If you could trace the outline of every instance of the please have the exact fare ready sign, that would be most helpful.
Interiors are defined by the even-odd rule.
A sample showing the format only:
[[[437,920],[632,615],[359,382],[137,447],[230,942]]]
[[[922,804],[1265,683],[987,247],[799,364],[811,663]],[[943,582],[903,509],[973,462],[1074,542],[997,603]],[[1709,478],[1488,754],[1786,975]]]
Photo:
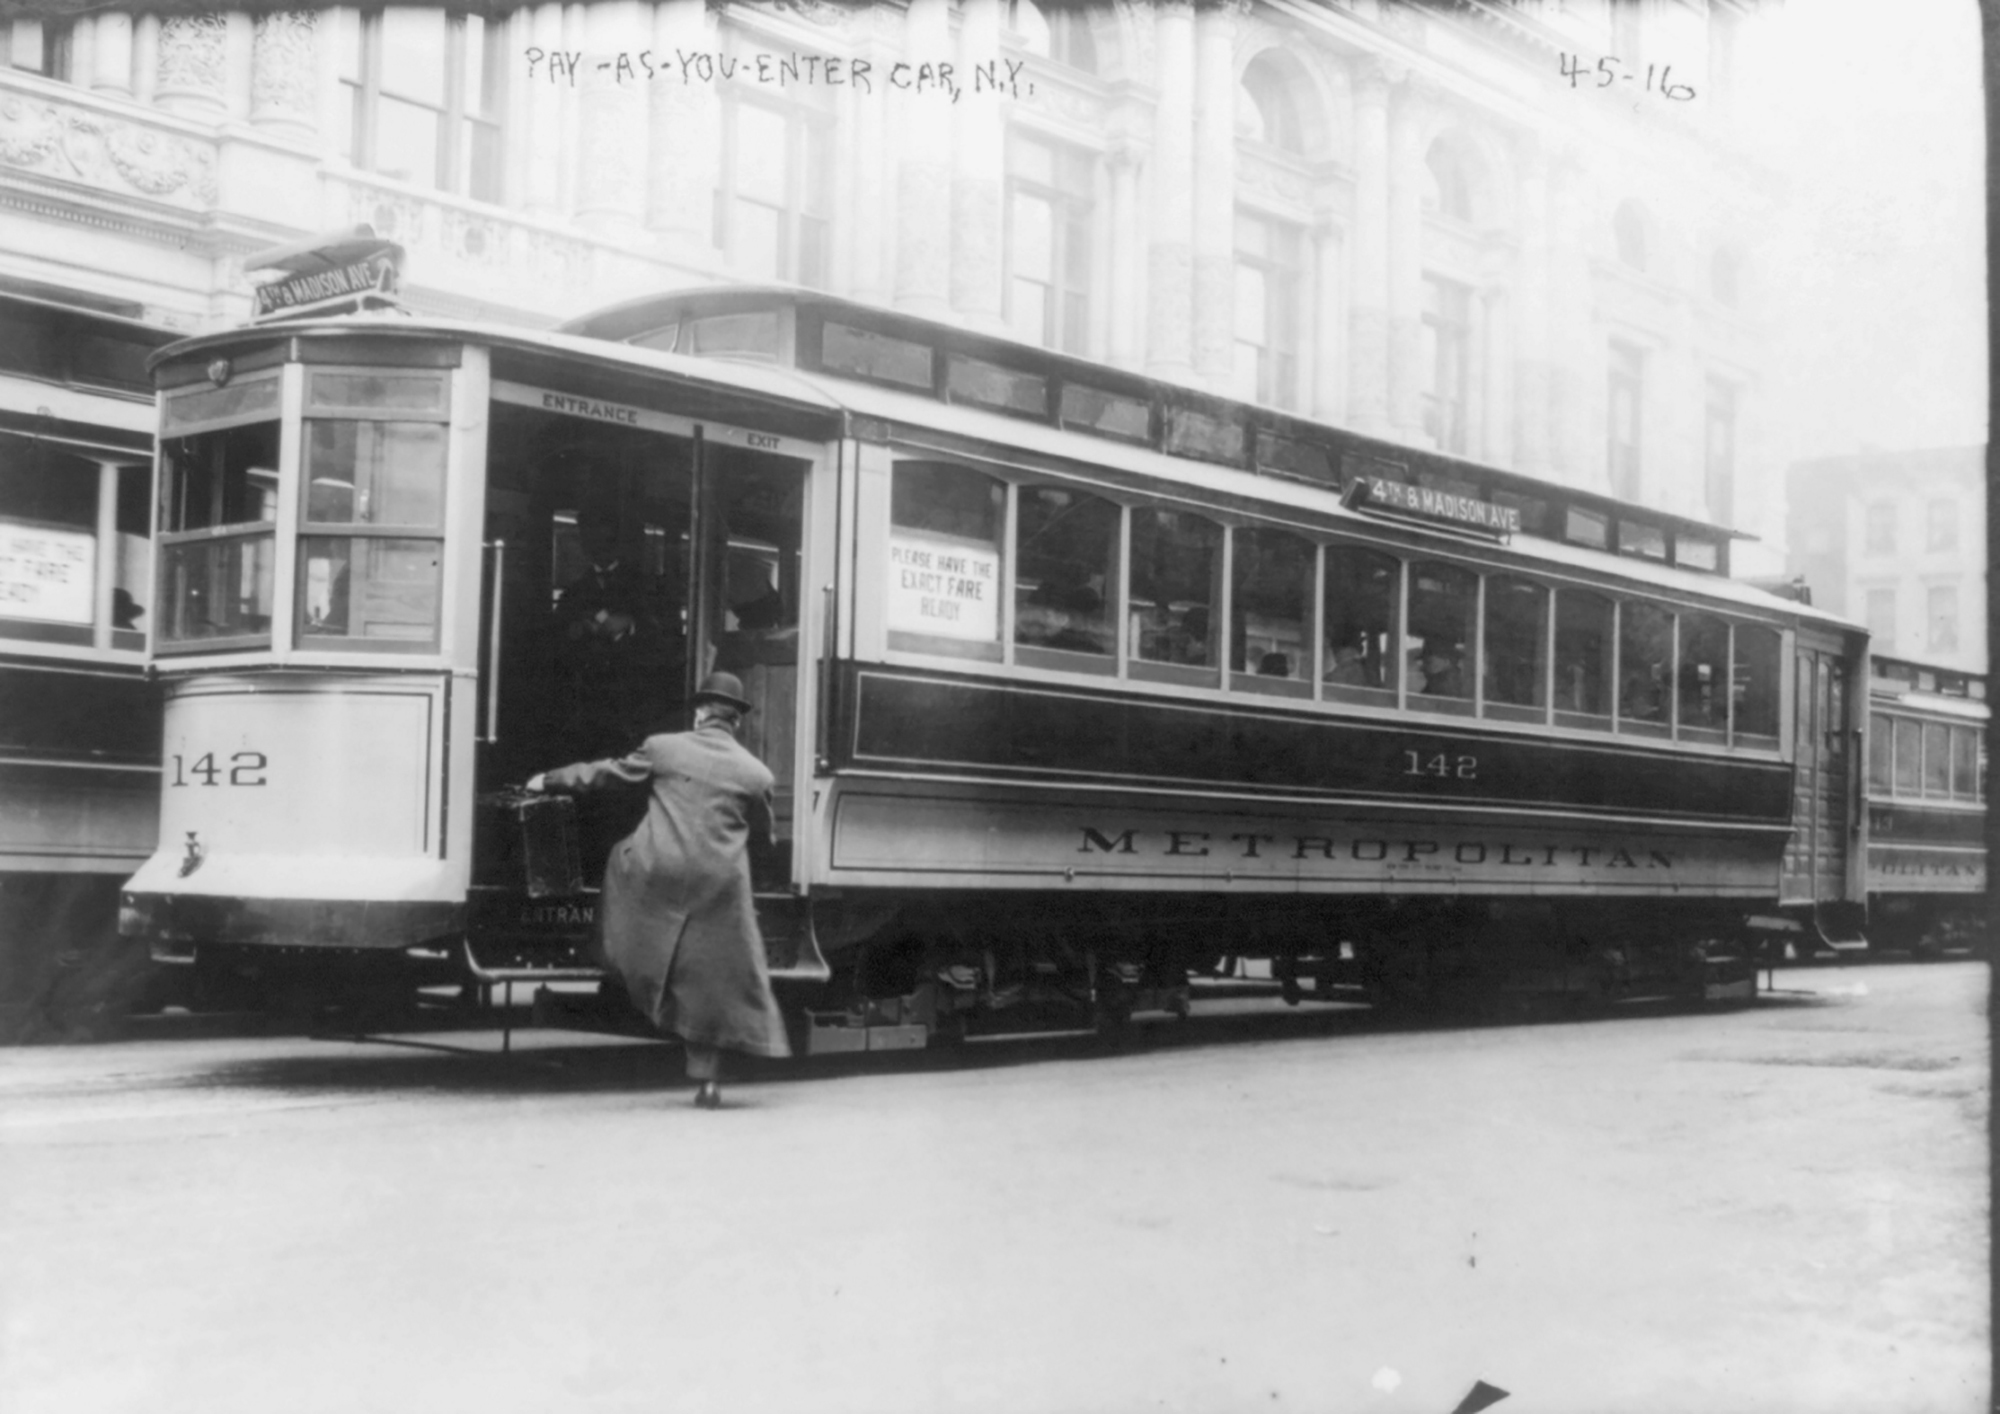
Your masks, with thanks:
[[[977,543],[898,531],[891,537],[889,562],[888,626],[891,630],[989,642],[998,637],[999,556],[993,547]]]

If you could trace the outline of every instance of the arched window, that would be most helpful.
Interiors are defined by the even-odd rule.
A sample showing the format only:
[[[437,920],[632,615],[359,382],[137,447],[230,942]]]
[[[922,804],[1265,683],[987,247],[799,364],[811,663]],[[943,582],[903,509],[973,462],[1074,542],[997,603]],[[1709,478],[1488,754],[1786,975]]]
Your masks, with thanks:
[[[1637,203],[1628,201],[1619,206],[1614,216],[1613,227],[1617,257],[1620,263],[1634,270],[1643,271],[1648,268],[1647,220],[1643,209]]]
[[[1474,219],[1470,176],[1463,158],[1451,143],[1441,140],[1433,143],[1426,157],[1424,200],[1426,207],[1447,218],[1468,222]]]
[[[1724,247],[1716,250],[1711,258],[1710,273],[1710,294],[1716,302],[1727,307],[1737,307],[1740,297],[1741,259],[1734,250]]]
[[[1246,66],[1239,84],[1237,129],[1238,137],[1295,153],[1304,153],[1303,127],[1287,76],[1277,61],[1268,55],[1260,55]]]

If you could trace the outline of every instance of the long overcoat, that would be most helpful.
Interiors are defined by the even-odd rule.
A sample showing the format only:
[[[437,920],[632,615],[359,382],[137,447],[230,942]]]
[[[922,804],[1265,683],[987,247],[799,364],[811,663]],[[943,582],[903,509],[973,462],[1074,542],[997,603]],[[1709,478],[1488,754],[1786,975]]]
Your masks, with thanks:
[[[628,756],[573,765],[545,773],[547,789],[573,794],[618,781],[651,784],[647,816],[610,854],[598,911],[599,936],[609,965],[622,977],[635,1004],[659,1027],[690,1042],[768,1056],[789,1055],[785,1029],[771,989],[755,913],[747,849],[751,837],[770,839],[772,775],[725,727],[710,725],[689,732],[654,735]]]

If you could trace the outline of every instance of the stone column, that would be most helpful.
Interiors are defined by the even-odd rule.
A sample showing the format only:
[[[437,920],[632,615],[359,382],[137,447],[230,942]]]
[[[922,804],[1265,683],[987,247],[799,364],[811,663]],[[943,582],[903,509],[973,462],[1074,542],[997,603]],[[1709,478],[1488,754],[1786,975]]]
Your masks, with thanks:
[[[1355,429],[1379,435],[1388,430],[1388,301],[1389,279],[1388,90],[1391,74],[1384,66],[1364,60],[1354,81],[1355,210],[1350,241],[1351,260],[1349,370],[1349,418]]]
[[[858,90],[849,85],[844,91],[851,118],[852,221],[850,225],[850,291],[857,299],[880,304],[889,303],[893,295],[892,273],[897,233],[890,230],[889,194],[892,189],[883,115],[885,99],[880,91]],[[867,58],[880,74],[888,69],[871,49],[857,56]]]
[[[212,12],[186,15],[170,15],[161,20],[159,31],[156,100],[162,109],[195,117],[218,118],[227,110],[227,89],[225,69],[227,24],[224,15]]]
[[[98,16],[94,25],[93,62],[89,83],[94,90],[129,97],[133,90],[133,18],[127,14],[112,12]]]
[[[227,119],[233,123],[247,122],[251,114],[251,102],[254,44],[254,28],[252,16],[245,11],[230,11],[226,14],[224,74]]]
[[[1592,436],[1593,391],[1602,385],[1605,351],[1594,335],[1592,324],[1592,278],[1582,225],[1586,205],[1585,174],[1574,161],[1565,161],[1551,172],[1550,345],[1551,460],[1557,481],[1599,490],[1609,486],[1603,435]]]
[[[133,56],[133,97],[140,103],[151,105],[155,101],[159,76],[159,50],[161,23],[160,16],[148,14],[139,16],[134,23]]]
[[[1233,363],[1234,312],[1235,82],[1233,56],[1235,21],[1232,5],[1210,1],[1199,8],[1195,22],[1195,116],[1193,182],[1192,361],[1196,376],[1218,392],[1228,389]]]
[[[648,86],[636,56],[652,44],[651,12],[637,0],[598,0],[586,9],[584,58],[578,84],[581,107],[581,142],[572,159],[577,165],[577,221],[584,228],[605,236],[630,237],[638,233],[646,210],[647,180]],[[618,62],[622,55],[629,61],[629,70]]]
[[[1119,367],[1134,368],[1139,365],[1141,348],[1138,312],[1139,288],[1139,264],[1129,256],[1139,248],[1138,203],[1140,156],[1129,144],[1112,152],[1109,158],[1111,259],[1109,269],[1108,360]]]
[[[948,111],[934,95],[885,93],[884,101],[896,103],[902,147],[897,179],[897,256],[895,306],[932,319],[949,316],[951,285],[951,125],[945,116]],[[950,52],[949,0],[911,0],[905,16],[903,52],[913,63]]]
[[[1539,142],[1529,137],[1518,148],[1520,175],[1517,190],[1520,251],[1518,268],[1515,331],[1515,431],[1512,465],[1527,474],[1547,476],[1550,469],[1549,265],[1550,255],[1548,177],[1547,156]]]
[[[974,93],[972,79],[977,64],[991,61],[999,54],[1001,0],[963,0],[957,59],[962,93],[953,107],[953,164],[951,182],[951,305],[970,327],[998,332],[1003,328],[1001,243],[1004,217],[1004,131],[996,92]]]
[[[1421,201],[1424,165],[1421,132],[1427,101],[1413,83],[1405,83],[1397,92],[1390,111],[1388,149],[1388,287],[1389,417],[1395,435],[1407,441],[1423,437],[1421,396],[1422,228]]]
[[[277,11],[257,15],[254,20],[251,120],[257,127],[290,136],[311,138],[316,130],[318,91],[319,13],[314,11]]]
[[[1160,0],[1154,19],[1156,108],[1152,166],[1150,174],[1150,235],[1148,262],[1147,372],[1155,377],[1186,380],[1193,370],[1192,354],[1193,94],[1194,69],[1191,8],[1187,0]]]
[[[703,0],[665,0],[655,9],[652,46],[657,74],[649,83],[651,140],[648,153],[647,223],[669,260],[706,262],[713,255],[713,210],[720,157],[720,106],[715,82],[682,71],[676,54],[710,53],[716,48],[716,34]]]
[[[515,71],[515,81],[526,86],[526,121],[520,138],[524,153],[521,190],[526,211],[529,215],[546,218],[557,216],[562,210],[561,190],[564,80],[552,76],[552,68],[545,60],[530,74],[525,74],[525,65]],[[547,3],[523,12],[524,48],[534,47],[549,55],[563,48],[564,26],[561,4]]]
[[[1329,422],[1344,424],[1347,420],[1347,379],[1340,346],[1342,269],[1346,254],[1341,230],[1331,219],[1321,218],[1311,233],[1312,282],[1315,315],[1309,331],[1313,344],[1311,364],[1313,373],[1310,402],[1313,416]]]

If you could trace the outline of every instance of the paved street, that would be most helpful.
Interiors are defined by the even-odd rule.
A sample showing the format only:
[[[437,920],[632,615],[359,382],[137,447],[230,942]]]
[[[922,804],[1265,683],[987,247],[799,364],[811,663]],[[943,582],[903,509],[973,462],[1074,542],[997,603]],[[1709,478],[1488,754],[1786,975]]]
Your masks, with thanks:
[[[1510,1392],[1510,1411],[1976,1411],[1986,1401],[1987,967],[1957,962],[1781,971],[1778,993],[1748,1010],[1506,1025],[1389,1027],[1360,1009],[1286,1008],[1265,998],[1199,1004],[1193,1021],[1143,1020],[1130,1047],[1110,1055],[1077,1038],[971,1044],[962,1054],[758,1070],[716,1115],[692,1110],[676,1054],[656,1045],[544,1033],[519,1038],[513,1061],[291,1037],[190,1037],[191,1029],[103,1046],[0,1051],[0,1408],[15,1414],[103,1411],[890,1411],[1355,1410],[1447,1414],[1478,1378]],[[431,1039],[492,1050],[498,1036],[474,1031]]]

